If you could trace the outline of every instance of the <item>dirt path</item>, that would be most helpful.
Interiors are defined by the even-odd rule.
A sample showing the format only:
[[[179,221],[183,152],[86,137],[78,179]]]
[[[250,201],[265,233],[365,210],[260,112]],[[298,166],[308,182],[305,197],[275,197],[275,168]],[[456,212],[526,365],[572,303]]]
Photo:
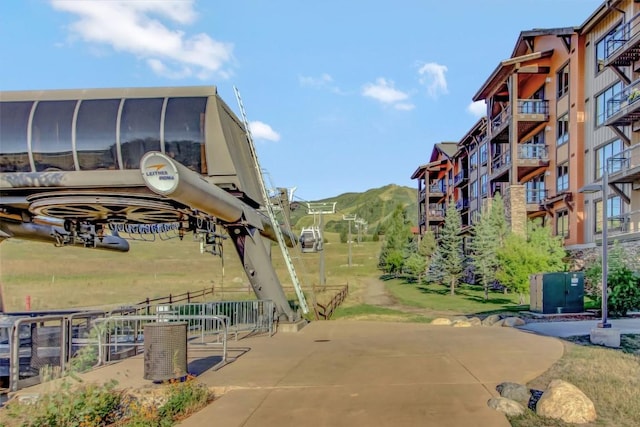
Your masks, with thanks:
[[[363,297],[364,304],[378,306],[413,314],[419,314],[429,317],[448,316],[460,314],[452,311],[439,311],[417,307],[413,307],[401,304],[393,298],[386,289],[385,283],[380,278],[366,278],[363,282],[365,287]]]

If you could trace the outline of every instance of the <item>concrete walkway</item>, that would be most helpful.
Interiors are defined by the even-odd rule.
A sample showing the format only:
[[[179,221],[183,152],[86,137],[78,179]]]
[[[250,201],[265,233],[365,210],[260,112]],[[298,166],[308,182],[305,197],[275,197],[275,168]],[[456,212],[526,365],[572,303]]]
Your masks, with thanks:
[[[596,328],[598,323],[602,320],[586,320],[584,321],[567,321],[539,322],[527,323],[526,325],[519,327],[519,329],[536,333],[541,335],[559,337],[564,337],[586,335],[590,334],[591,329]],[[624,319],[609,319],[609,323],[611,323],[613,328],[619,329],[621,334],[640,334],[640,318],[626,318]]]
[[[358,427],[362,426],[510,427],[507,417],[487,406],[488,399],[498,395],[494,386],[505,381],[526,383],[544,372],[563,355],[563,346],[560,340],[504,327],[482,327],[460,328],[422,324],[363,321],[317,321],[305,326],[301,331],[249,338],[229,342],[229,351],[234,360],[215,372],[209,368],[219,360],[219,352],[207,346],[188,346],[189,371],[214,390],[216,398],[212,403],[182,422],[180,427],[222,426],[229,427],[300,426]],[[139,389],[152,386],[152,382],[144,379],[144,357],[140,355],[80,375],[84,382],[105,382],[115,378],[119,388]],[[55,381],[21,390],[17,395],[26,395],[56,390]]]
[[[526,382],[540,375],[562,356],[563,347],[559,340],[533,335],[509,328],[458,328],[420,324],[347,321],[312,322],[299,332],[238,341],[240,351],[248,350],[234,362],[217,371],[208,371],[199,376],[200,380],[213,387],[219,397],[211,404],[181,423],[182,427],[208,426],[212,424],[230,426],[372,426],[506,427],[510,425],[504,416],[487,406],[487,399],[496,395],[495,386],[502,381]]]

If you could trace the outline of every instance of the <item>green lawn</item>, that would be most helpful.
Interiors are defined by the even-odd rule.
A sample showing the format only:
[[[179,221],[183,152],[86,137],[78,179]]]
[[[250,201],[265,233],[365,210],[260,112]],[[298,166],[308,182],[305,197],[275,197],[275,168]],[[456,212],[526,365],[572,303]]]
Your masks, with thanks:
[[[398,279],[393,279],[386,282],[387,289],[400,304],[412,307],[417,307],[438,312],[450,311],[454,314],[488,314],[496,312],[529,310],[529,306],[518,305],[519,296],[512,293],[490,292],[488,300],[484,301],[484,292],[481,286],[461,285],[456,290],[456,295],[452,296],[448,286],[432,284],[414,284]]]

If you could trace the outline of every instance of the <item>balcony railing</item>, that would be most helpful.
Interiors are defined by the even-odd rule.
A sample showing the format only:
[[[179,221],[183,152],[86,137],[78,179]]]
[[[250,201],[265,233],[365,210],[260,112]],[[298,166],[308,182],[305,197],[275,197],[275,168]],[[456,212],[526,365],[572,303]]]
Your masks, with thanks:
[[[518,159],[527,160],[548,160],[548,148],[546,145],[538,144],[527,144],[518,144]]]
[[[527,204],[534,204],[539,205],[542,201],[546,199],[548,190],[544,189],[530,188],[525,190],[525,200]]]
[[[606,36],[605,51],[605,57],[606,65],[614,65],[618,66],[625,65],[629,65],[640,56],[640,52],[637,51],[637,46],[640,41],[640,14],[636,14],[626,23],[622,25],[614,32]]]
[[[491,125],[492,135],[499,133],[508,122],[511,115],[511,110],[510,106],[506,106],[508,107],[503,110],[496,116],[491,119]]]
[[[609,173],[609,183],[623,183],[634,182],[640,179],[640,144],[638,145],[634,145],[607,159],[607,165]]]
[[[464,198],[457,200],[455,204],[456,210],[460,211],[461,210],[468,209],[469,207],[469,203],[468,199]]]
[[[445,193],[445,185],[443,181],[440,181],[440,182],[430,185],[429,189],[429,193]]]
[[[640,80],[636,80],[622,89],[621,91],[615,94],[607,101],[604,113],[604,121],[606,125],[629,125],[640,118],[640,90]]]
[[[541,115],[548,115],[549,111],[549,103],[547,100],[533,99],[520,99],[517,103],[517,110],[518,114],[525,114],[534,115],[532,114]]]
[[[454,186],[458,186],[467,181],[468,179],[468,174],[466,170],[463,170],[454,176]]]

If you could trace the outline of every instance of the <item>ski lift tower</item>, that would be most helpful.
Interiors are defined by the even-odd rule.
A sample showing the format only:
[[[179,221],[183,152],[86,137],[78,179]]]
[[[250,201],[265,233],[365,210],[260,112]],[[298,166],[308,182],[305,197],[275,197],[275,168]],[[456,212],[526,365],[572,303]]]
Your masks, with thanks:
[[[348,267],[351,268],[352,264],[352,243],[351,224],[352,222],[357,220],[357,215],[353,214],[349,215],[343,215],[343,220],[348,221],[348,238],[347,236],[348,244]]]
[[[359,245],[361,242],[363,228],[366,232],[367,226],[367,221],[361,218],[355,220],[355,224],[358,232],[357,237],[357,241]]]
[[[337,202],[307,202],[308,214],[313,215],[318,215],[319,219],[319,238],[321,239],[321,243],[324,238],[323,231],[323,214],[335,214]],[[320,255],[319,258],[319,275],[320,273],[319,282],[320,286],[324,288],[326,284],[325,275],[325,268],[323,244],[319,248]]]

